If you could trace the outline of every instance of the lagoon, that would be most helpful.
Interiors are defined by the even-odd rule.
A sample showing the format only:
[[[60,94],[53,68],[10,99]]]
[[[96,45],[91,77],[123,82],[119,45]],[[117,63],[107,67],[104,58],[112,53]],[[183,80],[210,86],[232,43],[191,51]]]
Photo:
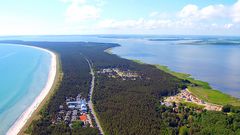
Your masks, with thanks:
[[[57,42],[66,41],[70,42],[74,41],[97,42],[119,43],[122,46],[115,48],[111,49],[113,53],[123,58],[140,60],[146,63],[153,64],[158,64],[168,66],[172,70],[176,71],[191,74],[195,78],[204,81],[208,82],[213,88],[236,97],[240,98],[240,51],[240,37],[208,36],[169,36],[147,35],[88,35],[84,36],[78,35],[71,35],[67,36],[30,36],[0,37],[0,40],[14,40],[37,41],[59,41]]]
[[[172,41],[162,42],[151,41],[143,40],[137,40],[129,41],[128,39],[128,43],[121,42],[122,46],[112,50],[113,53],[118,55],[124,58],[141,60],[146,63],[153,64],[157,64],[164,65],[168,66],[171,70],[179,72],[191,74],[194,78],[208,82],[213,88],[236,97],[240,98],[240,62],[240,45],[211,45],[207,44],[203,45],[187,44],[178,44]]]

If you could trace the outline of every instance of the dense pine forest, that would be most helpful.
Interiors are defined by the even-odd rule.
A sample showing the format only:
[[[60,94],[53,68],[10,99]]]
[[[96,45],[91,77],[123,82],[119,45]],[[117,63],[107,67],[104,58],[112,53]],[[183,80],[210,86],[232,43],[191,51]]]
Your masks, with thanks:
[[[159,103],[165,96],[174,95],[182,88],[186,87],[189,82],[177,78],[156,68],[155,66],[143,64],[139,64],[132,61],[120,58],[115,55],[109,54],[103,51],[109,48],[119,46],[116,44],[81,42],[34,42],[12,41],[3,41],[18,44],[33,45],[51,50],[59,54],[63,73],[63,79],[61,85],[49,102],[41,112],[41,118],[31,124],[29,133],[39,135],[55,134],[92,135],[99,134],[98,129],[89,127],[85,128],[76,127],[71,129],[63,123],[55,125],[50,122],[58,110],[59,105],[64,101],[66,96],[74,95],[81,93],[84,97],[88,98],[88,94],[90,85],[91,78],[88,64],[85,59],[85,56],[92,61],[95,72],[99,71],[106,68],[117,68],[123,70],[129,70],[137,72],[142,78],[134,80],[124,80],[121,78],[111,78],[104,74],[96,74],[96,85],[93,97],[96,110],[104,131],[108,135],[148,135],[171,134],[175,135],[179,134],[184,135],[192,134],[211,135],[216,135],[220,134],[229,135],[240,134],[240,108],[226,105],[222,112],[206,111],[207,110],[198,111],[193,107],[188,107],[182,104],[179,105],[179,110],[175,111],[172,107],[168,107]]]

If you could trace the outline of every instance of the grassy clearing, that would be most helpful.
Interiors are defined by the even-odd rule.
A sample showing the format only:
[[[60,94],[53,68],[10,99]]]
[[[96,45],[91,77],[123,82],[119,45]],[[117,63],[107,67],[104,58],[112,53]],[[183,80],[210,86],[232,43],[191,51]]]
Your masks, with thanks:
[[[134,62],[141,64],[146,64],[142,62],[143,61],[137,60],[131,60]]]
[[[196,80],[193,78],[192,78],[190,74],[181,73],[172,71],[166,66],[159,65],[155,65],[157,68],[172,75],[177,77],[178,78],[189,81],[191,84],[195,84],[197,86],[188,86],[188,88],[194,95],[203,100],[207,102],[216,104],[220,105],[224,105],[229,104],[235,106],[240,106],[240,100],[227,94],[225,94],[217,90],[212,89],[210,85],[206,82],[204,82],[200,80]],[[133,61],[138,63],[141,64],[146,64],[138,60],[133,60]]]
[[[183,104],[189,108],[202,109],[205,107],[203,105],[199,105],[191,102],[182,102]]]
[[[201,99],[208,102],[221,105],[225,105],[230,104],[234,106],[240,106],[240,100],[229,95],[223,93],[217,90],[202,88],[204,87],[190,87],[188,88],[190,92],[191,92],[196,96]]]
[[[170,74],[177,77],[178,78],[185,80],[187,80],[192,83],[205,88],[210,89],[211,89],[210,85],[206,82],[204,82],[200,80],[196,80],[193,78],[192,78],[190,74],[181,73],[172,71],[166,66],[156,65],[157,68]]]

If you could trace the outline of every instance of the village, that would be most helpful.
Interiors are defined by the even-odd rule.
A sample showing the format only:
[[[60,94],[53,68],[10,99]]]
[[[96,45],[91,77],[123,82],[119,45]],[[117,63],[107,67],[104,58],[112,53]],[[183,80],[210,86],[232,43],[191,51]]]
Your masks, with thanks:
[[[174,103],[186,102],[193,103],[204,107],[203,109],[214,111],[220,111],[222,110],[222,106],[214,104],[209,103],[204,101],[200,99],[194,95],[186,88],[187,89],[181,90],[181,92],[174,96],[167,97],[162,104],[166,105],[167,106],[172,106],[173,103],[176,102]]]
[[[128,70],[124,71],[117,68],[105,68],[107,69],[103,69],[99,71],[96,72],[99,74],[105,74],[109,77],[111,78],[115,78],[119,77],[123,79],[121,80],[134,80],[132,81],[139,79],[141,79],[141,76],[135,72]]]
[[[71,129],[74,122],[80,122],[83,128],[84,127],[89,127],[87,126],[93,127],[93,125],[90,114],[89,115],[89,110],[87,106],[87,103],[85,98],[81,97],[81,94],[79,94],[75,97],[66,97],[65,103],[59,106],[59,111],[57,114],[56,119],[51,122],[54,124],[56,124],[64,122],[66,124],[67,124]]]

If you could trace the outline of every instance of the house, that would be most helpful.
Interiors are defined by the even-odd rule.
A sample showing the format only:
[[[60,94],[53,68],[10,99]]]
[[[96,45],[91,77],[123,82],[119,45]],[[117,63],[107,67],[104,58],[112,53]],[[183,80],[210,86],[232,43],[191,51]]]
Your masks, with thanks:
[[[59,107],[60,110],[64,109],[64,107],[65,106],[61,105]]]
[[[77,120],[77,116],[72,116],[71,122],[76,121]]]
[[[84,113],[88,112],[87,111],[87,107],[86,104],[82,103],[84,104],[81,104],[81,109],[80,110]]]
[[[80,121],[84,122],[85,125],[87,121],[87,114],[84,114],[79,117],[80,119]]]
[[[77,110],[73,110],[72,116],[73,114],[73,116],[77,116],[78,112]]]
[[[66,124],[67,123],[70,121],[70,116],[65,116],[64,120]]]
[[[57,112],[61,115],[65,114],[64,110],[62,110],[59,112]]]
[[[69,109],[81,109],[81,105],[84,104],[86,105],[86,100],[85,99],[77,98],[77,101],[71,101],[66,103]]]

